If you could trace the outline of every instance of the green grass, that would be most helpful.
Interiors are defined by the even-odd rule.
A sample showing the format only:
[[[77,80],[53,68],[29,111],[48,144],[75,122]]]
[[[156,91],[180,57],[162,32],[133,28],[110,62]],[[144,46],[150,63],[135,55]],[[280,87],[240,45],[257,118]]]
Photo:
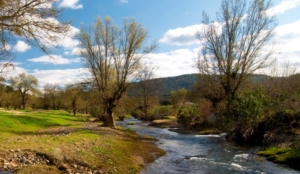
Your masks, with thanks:
[[[285,164],[290,166],[299,170],[300,168],[300,149],[299,147],[295,148],[285,147],[286,148],[274,147],[269,147],[269,148],[259,151],[258,154],[263,156],[267,157],[267,159],[272,161],[276,163]]]
[[[56,174],[59,166],[64,163],[68,163],[71,165],[74,163],[86,163],[92,169],[100,169],[104,173],[139,173],[145,162],[153,162],[155,154],[158,157],[164,154],[164,151],[160,150],[153,143],[149,143],[141,140],[151,140],[150,138],[138,136],[134,131],[130,131],[123,128],[116,130],[108,128],[99,127],[97,123],[92,123],[86,122],[87,117],[82,115],[74,117],[71,113],[60,111],[11,111],[0,109],[0,153],[9,151],[11,149],[25,149],[42,154],[46,154],[53,162],[55,166],[36,166],[22,167],[18,173],[33,173],[37,170],[45,171],[49,170]],[[87,125],[92,127],[86,128]],[[139,160],[141,158],[144,160]],[[0,161],[1,164],[1,156]]]
[[[87,118],[77,117],[73,117],[68,113],[67,113],[60,111],[34,111],[30,112],[26,111],[22,111],[10,112],[0,111],[0,131],[4,132],[17,133],[31,133],[39,130],[44,128],[58,126],[76,126],[81,125],[77,122],[82,122],[83,120]]]
[[[135,125],[135,123],[133,122],[128,122],[128,125]]]

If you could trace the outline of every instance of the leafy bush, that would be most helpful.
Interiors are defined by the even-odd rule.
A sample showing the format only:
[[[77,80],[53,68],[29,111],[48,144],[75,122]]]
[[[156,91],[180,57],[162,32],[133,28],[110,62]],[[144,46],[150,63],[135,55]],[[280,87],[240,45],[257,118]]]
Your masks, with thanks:
[[[178,123],[182,125],[185,128],[190,128],[196,124],[199,123],[203,123],[203,115],[201,110],[198,106],[192,105],[184,107],[178,116]]]
[[[227,138],[230,140],[240,144],[248,143],[249,144],[261,144],[264,138],[265,130],[265,126],[261,123],[267,114],[267,99],[264,94],[261,90],[256,90],[250,91],[246,90],[236,95],[235,99],[230,101],[230,111],[226,114],[231,113],[231,119],[227,119],[228,123],[226,124],[227,128],[228,134]]]
[[[267,109],[267,100],[264,94],[261,90],[258,90],[250,91],[247,90],[243,92],[238,94],[232,102],[232,108],[234,116],[236,120],[236,121],[245,123],[246,124],[252,123],[256,123],[262,119]]]
[[[104,113],[102,108],[94,106],[90,108],[90,112],[91,116],[99,119],[102,121],[105,119],[103,113]]]
[[[131,116],[138,119],[142,119],[144,116],[142,115],[144,115],[142,111],[139,109],[134,109],[136,110],[132,110],[130,114],[131,114]]]
[[[150,110],[149,111],[149,115],[152,119],[153,120],[159,119],[163,119],[164,116],[176,115],[176,110],[171,106],[157,106],[155,107]]]

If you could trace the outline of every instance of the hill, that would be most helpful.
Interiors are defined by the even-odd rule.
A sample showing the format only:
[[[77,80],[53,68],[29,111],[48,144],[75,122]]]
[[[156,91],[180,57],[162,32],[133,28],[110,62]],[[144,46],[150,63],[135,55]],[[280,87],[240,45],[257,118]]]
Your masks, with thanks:
[[[154,80],[159,80],[162,84],[162,89],[161,94],[164,95],[169,95],[171,91],[176,91],[182,88],[184,88],[188,90],[191,89],[191,88],[197,80],[199,74],[185,74],[187,75],[182,75],[173,77],[169,77],[153,79]]]
[[[200,75],[201,74],[186,74],[184,75],[183,75],[171,77],[156,78],[151,80],[152,82],[153,80],[155,84],[160,84],[159,87],[160,89],[161,87],[161,96],[167,96],[169,95],[171,91],[176,91],[180,89],[185,88],[186,90],[190,90],[194,84],[198,79]],[[251,81],[258,82],[263,82],[269,79],[271,77],[270,76],[258,74],[254,74],[249,76],[249,80]],[[130,95],[134,95],[135,92],[133,90],[129,90],[128,94]],[[134,82],[137,83],[139,82]]]

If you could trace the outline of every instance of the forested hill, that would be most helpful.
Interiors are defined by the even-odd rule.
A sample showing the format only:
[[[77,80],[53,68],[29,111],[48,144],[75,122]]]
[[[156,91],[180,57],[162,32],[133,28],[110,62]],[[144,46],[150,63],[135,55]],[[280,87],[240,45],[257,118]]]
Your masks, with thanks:
[[[197,80],[199,74],[186,74],[184,75],[177,76],[173,77],[170,77],[158,78],[150,80],[151,81],[155,84],[157,84],[157,86],[155,86],[156,89],[160,91],[161,92],[159,92],[161,96],[167,96],[169,95],[171,91],[175,91],[179,89],[184,88],[188,90],[191,89],[191,88]],[[129,89],[128,94],[129,96],[134,95],[135,95],[135,90],[136,89],[133,88]],[[134,84],[138,84],[140,82],[134,82],[132,86],[136,86]]]
[[[161,82],[162,86],[161,94],[164,95],[169,95],[171,91],[175,91],[179,89],[184,88],[188,90],[191,89],[191,88],[197,80],[199,74],[184,74],[186,75],[182,75],[173,77],[169,77],[154,79],[152,80],[158,80]]]
[[[160,95],[164,96],[168,96],[169,95],[171,91],[176,91],[179,89],[184,88],[188,90],[190,90],[196,81],[197,81],[200,74],[184,74],[186,75],[182,75],[173,77],[168,77],[152,79],[151,81],[158,81],[155,83],[160,85],[157,87],[161,89]],[[251,81],[262,82],[270,78],[270,76],[254,74],[249,77]],[[129,95],[134,95],[134,91],[130,90],[129,91]]]

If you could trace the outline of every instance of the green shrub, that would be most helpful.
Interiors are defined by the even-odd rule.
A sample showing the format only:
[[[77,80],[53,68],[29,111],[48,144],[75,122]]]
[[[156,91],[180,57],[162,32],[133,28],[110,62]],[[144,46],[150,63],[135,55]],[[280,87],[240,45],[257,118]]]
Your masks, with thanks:
[[[182,125],[185,128],[190,128],[196,124],[199,123],[203,123],[203,115],[201,110],[198,106],[192,105],[184,107],[178,116],[178,123]]]
[[[164,116],[171,115],[175,115],[177,114],[175,109],[171,106],[157,106],[155,107],[150,110],[149,111],[148,115],[153,119],[151,120],[162,119],[163,119]]]
[[[144,114],[143,113],[140,109],[134,109],[136,110],[132,110],[130,114],[131,114],[131,116],[138,119],[142,119]]]
[[[238,94],[232,102],[232,108],[235,120],[236,121],[248,124],[251,123],[256,123],[260,121],[263,117],[264,116],[267,109],[267,100],[264,94],[261,90],[258,90],[250,91],[247,90],[243,92]]]
[[[90,108],[90,113],[92,117],[94,117],[99,118],[102,122],[104,120],[104,116],[103,113],[104,113],[102,108],[94,106]]]

